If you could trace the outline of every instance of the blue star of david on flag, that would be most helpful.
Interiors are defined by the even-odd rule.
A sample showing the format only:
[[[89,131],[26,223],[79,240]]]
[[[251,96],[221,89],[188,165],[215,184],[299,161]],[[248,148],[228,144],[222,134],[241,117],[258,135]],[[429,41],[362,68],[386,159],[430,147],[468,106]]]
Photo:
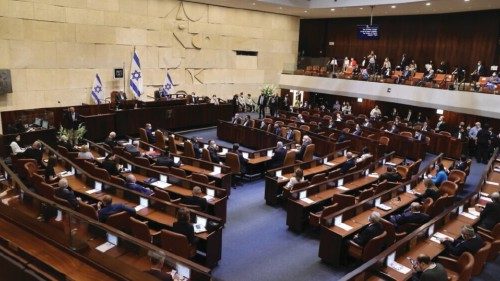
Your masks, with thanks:
[[[93,85],[91,93],[91,97],[95,103],[96,104],[101,104],[101,103],[103,99],[103,88],[101,80],[98,74],[96,74]]]
[[[143,79],[141,70],[139,57],[137,51],[134,50],[134,51],[131,64],[130,78],[129,83],[130,81],[130,88],[136,97],[140,97],[140,96],[143,92]]]
[[[132,73],[132,79],[133,79],[137,81],[141,78],[141,73],[137,71],[134,71],[134,73]]]
[[[174,86],[172,80],[170,76],[167,71],[167,73],[165,79],[164,85],[163,86],[163,90],[166,95],[171,95],[175,93],[174,90]]]

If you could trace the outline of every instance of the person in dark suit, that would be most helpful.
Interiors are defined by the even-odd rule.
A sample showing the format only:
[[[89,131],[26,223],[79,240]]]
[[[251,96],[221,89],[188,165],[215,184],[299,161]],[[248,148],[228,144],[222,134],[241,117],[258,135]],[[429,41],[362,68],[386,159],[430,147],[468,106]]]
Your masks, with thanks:
[[[234,153],[239,156],[238,157],[240,164],[240,171],[242,174],[246,174],[247,169],[248,159],[244,158],[242,153],[239,149],[239,145],[238,143],[234,143],[232,149],[230,152]]]
[[[194,186],[192,192],[192,196],[188,197],[183,197],[180,201],[180,203],[188,205],[192,205],[199,206],[201,210],[203,212],[207,210],[207,202],[206,198],[203,198],[203,194],[200,187],[198,186]]]
[[[197,159],[201,158],[201,148],[196,138],[197,137],[192,137],[189,141],[192,143],[195,156]]]
[[[269,103],[270,113],[273,118],[276,115],[278,107],[278,97],[274,95],[271,95],[270,99],[269,97]]]
[[[291,127],[288,127],[285,138],[288,140],[293,140],[294,138],[294,133]]]
[[[137,141],[133,141],[132,144],[126,144],[124,147],[125,151],[129,152],[132,156],[136,157],[140,157],[141,155],[141,153],[139,149],[139,141],[135,140]]]
[[[272,169],[277,168],[283,165],[284,160],[287,152],[283,145],[283,144],[280,140],[279,142],[278,140],[277,145],[274,151],[274,154],[269,162],[269,168],[267,169]]]
[[[436,125],[435,131],[437,132],[444,131],[447,129],[447,125],[445,121],[444,120],[444,116],[440,116],[437,124]]]
[[[312,143],[312,142],[311,138],[307,135],[304,135],[302,140],[302,144],[298,150],[297,151],[296,159],[299,160],[303,160],[303,157],[306,149],[308,145]]]
[[[395,134],[398,134],[399,132],[399,130],[395,124],[393,124],[390,129],[388,129],[385,131],[391,133]]]
[[[53,183],[59,180],[60,179],[56,174],[54,168],[57,164],[57,158],[54,156],[50,156],[48,159],[47,165],[45,169],[44,174],[45,182],[48,183]]]
[[[262,92],[260,96],[259,96],[257,104],[258,104],[259,108],[259,119],[264,118],[265,116],[265,108],[267,104],[268,100],[267,96],[263,93]]]
[[[57,145],[64,147],[69,151],[67,152],[75,152],[78,150],[74,148],[76,147],[70,143],[69,144],[68,137],[64,135],[62,135],[59,139]]]
[[[418,198],[422,201],[426,199],[427,198],[431,198],[435,201],[440,197],[440,193],[438,188],[436,186],[431,179],[427,178],[425,179],[424,180],[425,192],[422,194],[418,195]]]
[[[102,200],[102,202],[98,202],[98,218],[100,222],[105,222],[109,216],[120,212],[125,211],[131,215],[135,215],[136,212],[134,208],[131,208],[122,204],[112,204],[112,197],[109,195],[105,195]]]
[[[473,71],[471,73],[471,80],[474,82],[478,81],[479,77],[487,75],[486,74],[487,70],[485,66],[484,65],[483,66],[481,61],[478,61],[477,65]]]
[[[411,281],[448,281],[448,275],[446,270],[442,264],[438,263],[432,262],[430,257],[424,254],[420,254],[417,258],[415,262],[412,262],[414,272]]]
[[[115,102],[119,103],[127,100],[127,97],[125,93],[121,91],[117,91],[119,92],[115,92]]]
[[[356,124],[355,131],[354,130],[353,135],[359,136],[363,135],[362,134],[361,126],[358,124]]]
[[[332,117],[331,120],[330,118],[326,127],[329,129],[335,129],[336,127],[335,121],[333,119]]]
[[[118,144],[116,140],[116,133],[114,132],[110,132],[108,136],[105,140],[104,143],[106,144],[112,149]]]
[[[146,122],[145,129],[149,143],[155,143],[156,141],[155,131],[153,129],[151,124]]]
[[[360,232],[354,236],[353,241],[357,244],[361,246],[365,246],[368,241],[379,235],[383,233],[384,229],[384,228],[381,222],[380,223],[381,218],[380,213],[376,212],[374,212],[368,217],[369,222],[368,226],[367,226]]]
[[[245,117],[244,121],[243,121],[242,125],[246,127],[250,127],[251,125],[251,116],[247,114]]]
[[[161,155],[155,159],[155,162],[157,166],[174,167],[179,167],[181,163],[180,162],[180,161],[177,163],[174,162],[174,160],[169,151],[166,151],[161,153]]]
[[[239,113],[236,113],[232,119],[232,121],[230,121],[234,124],[242,125],[240,124],[242,124],[242,120],[240,116],[239,117]]]
[[[398,173],[396,169],[394,167],[390,166],[387,167],[387,172],[381,175],[380,174],[379,180],[380,182],[386,180],[389,182],[400,182],[402,179],[402,175]]]
[[[178,210],[177,215],[177,221],[173,223],[173,226],[172,231],[176,232],[177,233],[185,235],[190,244],[194,244],[195,242],[194,229],[193,225],[189,222],[190,218],[190,214],[188,209],[184,208],[182,208]]]
[[[487,164],[487,163],[489,159],[490,152],[489,147],[490,149],[491,142],[493,135],[491,131],[491,128],[487,125],[485,125],[477,134],[477,142],[476,140],[477,146],[477,154],[476,158],[478,163],[482,163]]]
[[[63,117],[63,126],[68,129],[77,129],[80,123],[81,123],[80,119],[81,119],[79,114],[76,112],[74,107],[69,107],[67,111],[65,113]]]
[[[354,158],[352,153],[351,152],[347,152],[346,157],[347,161],[343,163],[340,167],[341,171],[341,173],[345,174],[350,169],[356,165],[356,163],[355,158]]]
[[[120,175],[120,171],[118,163],[118,158],[117,160],[116,155],[111,153],[107,155],[101,164],[101,167],[107,171],[108,171],[109,175],[112,176],[116,176]]]
[[[215,142],[214,140],[209,140],[209,144],[208,149],[212,162],[215,163],[220,164],[221,162],[221,160],[218,155],[218,147]]]
[[[413,202],[407,210],[400,214],[390,216],[390,221],[397,227],[401,226],[408,223],[413,223],[421,225],[425,223],[430,219],[429,215],[425,214],[426,213],[421,213],[422,208],[421,204],[417,202]]]
[[[42,160],[43,154],[41,143],[39,141],[35,141],[32,145],[31,147],[27,148],[24,152],[20,154],[18,158],[21,159],[35,159],[38,165],[42,167],[44,167],[45,166]]]
[[[421,131],[420,130],[416,130],[414,135],[414,139],[418,141],[422,141],[426,139],[425,138]]]
[[[69,188],[67,179],[63,178],[58,182],[58,187],[55,191],[55,196],[56,196],[67,201],[71,205],[73,209],[76,209],[79,205],[79,200],[75,195],[73,191]]]
[[[126,177],[126,182],[125,187],[128,189],[144,194],[150,196],[154,193],[151,189],[144,187],[136,182],[137,181],[135,176],[132,174],[128,174]]]
[[[150,256],[151,268],[145,272],[157,278],[158,280],[163,281],[173,281],[171,274],[167,272],[163,272],[164,261],[165,259],[164,255],[156,252],[152,252],[147,254]]]
[[[462,253],[467,252],[471,253],[473,256],[484,244],[483,239],[478,235],[476,235],[474,229],[468,225],[464,225],[461,230],[461,236],[453,241],[445,239],[440,242],[446,247],[446,253],[459,257]]]
[[[480,219],[479,226],[486,229],[491,230],[493,229],[496,224],[500,222],[500,196],[499,192],[495,192],[490,195],[492,202],[488,203],[483,210],[480,215]]]
[[[455,169],[462,171],[464,171],[466,170],[468,166],[467,161],[467,157],[468,156],[462,155],[459,161],[455,163],[454,168]]]
[[[163,88],[164,87],[160,87],[158,90],[154,91],[154,97],[156,101],[161,100],[163,98],[168,98],[168,94],[167,93]]]
[[[277,136],[281,136],[281,128],[279,124],[277,123],[274,124],[273,133],[276,134]]]

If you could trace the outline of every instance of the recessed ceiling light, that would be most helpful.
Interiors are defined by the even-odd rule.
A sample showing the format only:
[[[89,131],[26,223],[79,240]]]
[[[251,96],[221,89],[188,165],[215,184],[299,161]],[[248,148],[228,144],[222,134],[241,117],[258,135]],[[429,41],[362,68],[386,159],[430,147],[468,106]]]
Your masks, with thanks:
[[[363,10],[363,7],[358,8],[361,10]]]
[[[255,1],[254,3],[253,1],[252,5],[256,5]]]
[[[336,10],[333,8],[329,10],[334,11]]]
[[[279,7],[280,11],[282,8],[283,7]]]
[[[432,3],[428,2],[427,1],[426,6],[430,6],[431,4]]]
[[[308,11],[306,10],[303,12],[308,13]]]
[[[465,2],[469,2],[471,0],[464,0]]]
[[[391,6],[392,10],[393,9],[397,7],[394,5]]]

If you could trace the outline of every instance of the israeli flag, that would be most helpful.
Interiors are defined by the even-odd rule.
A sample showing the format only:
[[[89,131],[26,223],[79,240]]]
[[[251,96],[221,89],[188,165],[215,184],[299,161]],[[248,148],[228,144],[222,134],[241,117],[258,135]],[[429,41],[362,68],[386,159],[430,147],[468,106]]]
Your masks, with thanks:
[[[136,50],[134,50],[134,53],[132,58],[130,76],[130,88],[136,97],[140,97],[140,96],[143,92],[143,79],[141,70],[139,57]]]
[[[167,71],[167,73],[165,79],[165,81],[163,87],[163,91],[165,95],[171,95],[175,93],[175,92],[172,80],[170,76]]]
[[[104,94],[102,83],[100,78],[98,74],[96,74],[92,89],[91,94],[91,98],[94,100],[95,104],[101,104],[101,103],[103,100],[103,92]]]

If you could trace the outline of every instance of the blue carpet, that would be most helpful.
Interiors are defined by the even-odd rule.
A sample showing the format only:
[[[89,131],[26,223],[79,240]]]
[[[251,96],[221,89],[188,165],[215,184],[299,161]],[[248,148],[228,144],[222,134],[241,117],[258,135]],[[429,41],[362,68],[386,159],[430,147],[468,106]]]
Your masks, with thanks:
[[[253,280],[336,280],[355,268],[351,267],[335,268],[322,263],[318,257],[319,241],[319,234],[313,230],[308,230],[301,234],[296,234],[288,230],[286,223],[286,211],[281,207],[270,207],[265,204],[264,195],[264,180],[251,182],[232,190],[228,205],[228,217],[223,233],[223,241],[222,258],[218,266],[213,271],[214,280],[236,280],[240,281]],[[474,162],[462,193],[460,197],[470,193],[477,184],[486,165]],[[473,280],[498,280],[493,276],[500,276],[500,257],[494,262],[488,263],[480,276]],[[192,131],[181,133],[185,136],[193,136],[202,137],[206,140],[211,139],[216,139],[216,129],[209,129]],[[435,156],[431,154],[427,154],[420,167],[425,167]],[[226,142],[217,140],[220,145]]]

